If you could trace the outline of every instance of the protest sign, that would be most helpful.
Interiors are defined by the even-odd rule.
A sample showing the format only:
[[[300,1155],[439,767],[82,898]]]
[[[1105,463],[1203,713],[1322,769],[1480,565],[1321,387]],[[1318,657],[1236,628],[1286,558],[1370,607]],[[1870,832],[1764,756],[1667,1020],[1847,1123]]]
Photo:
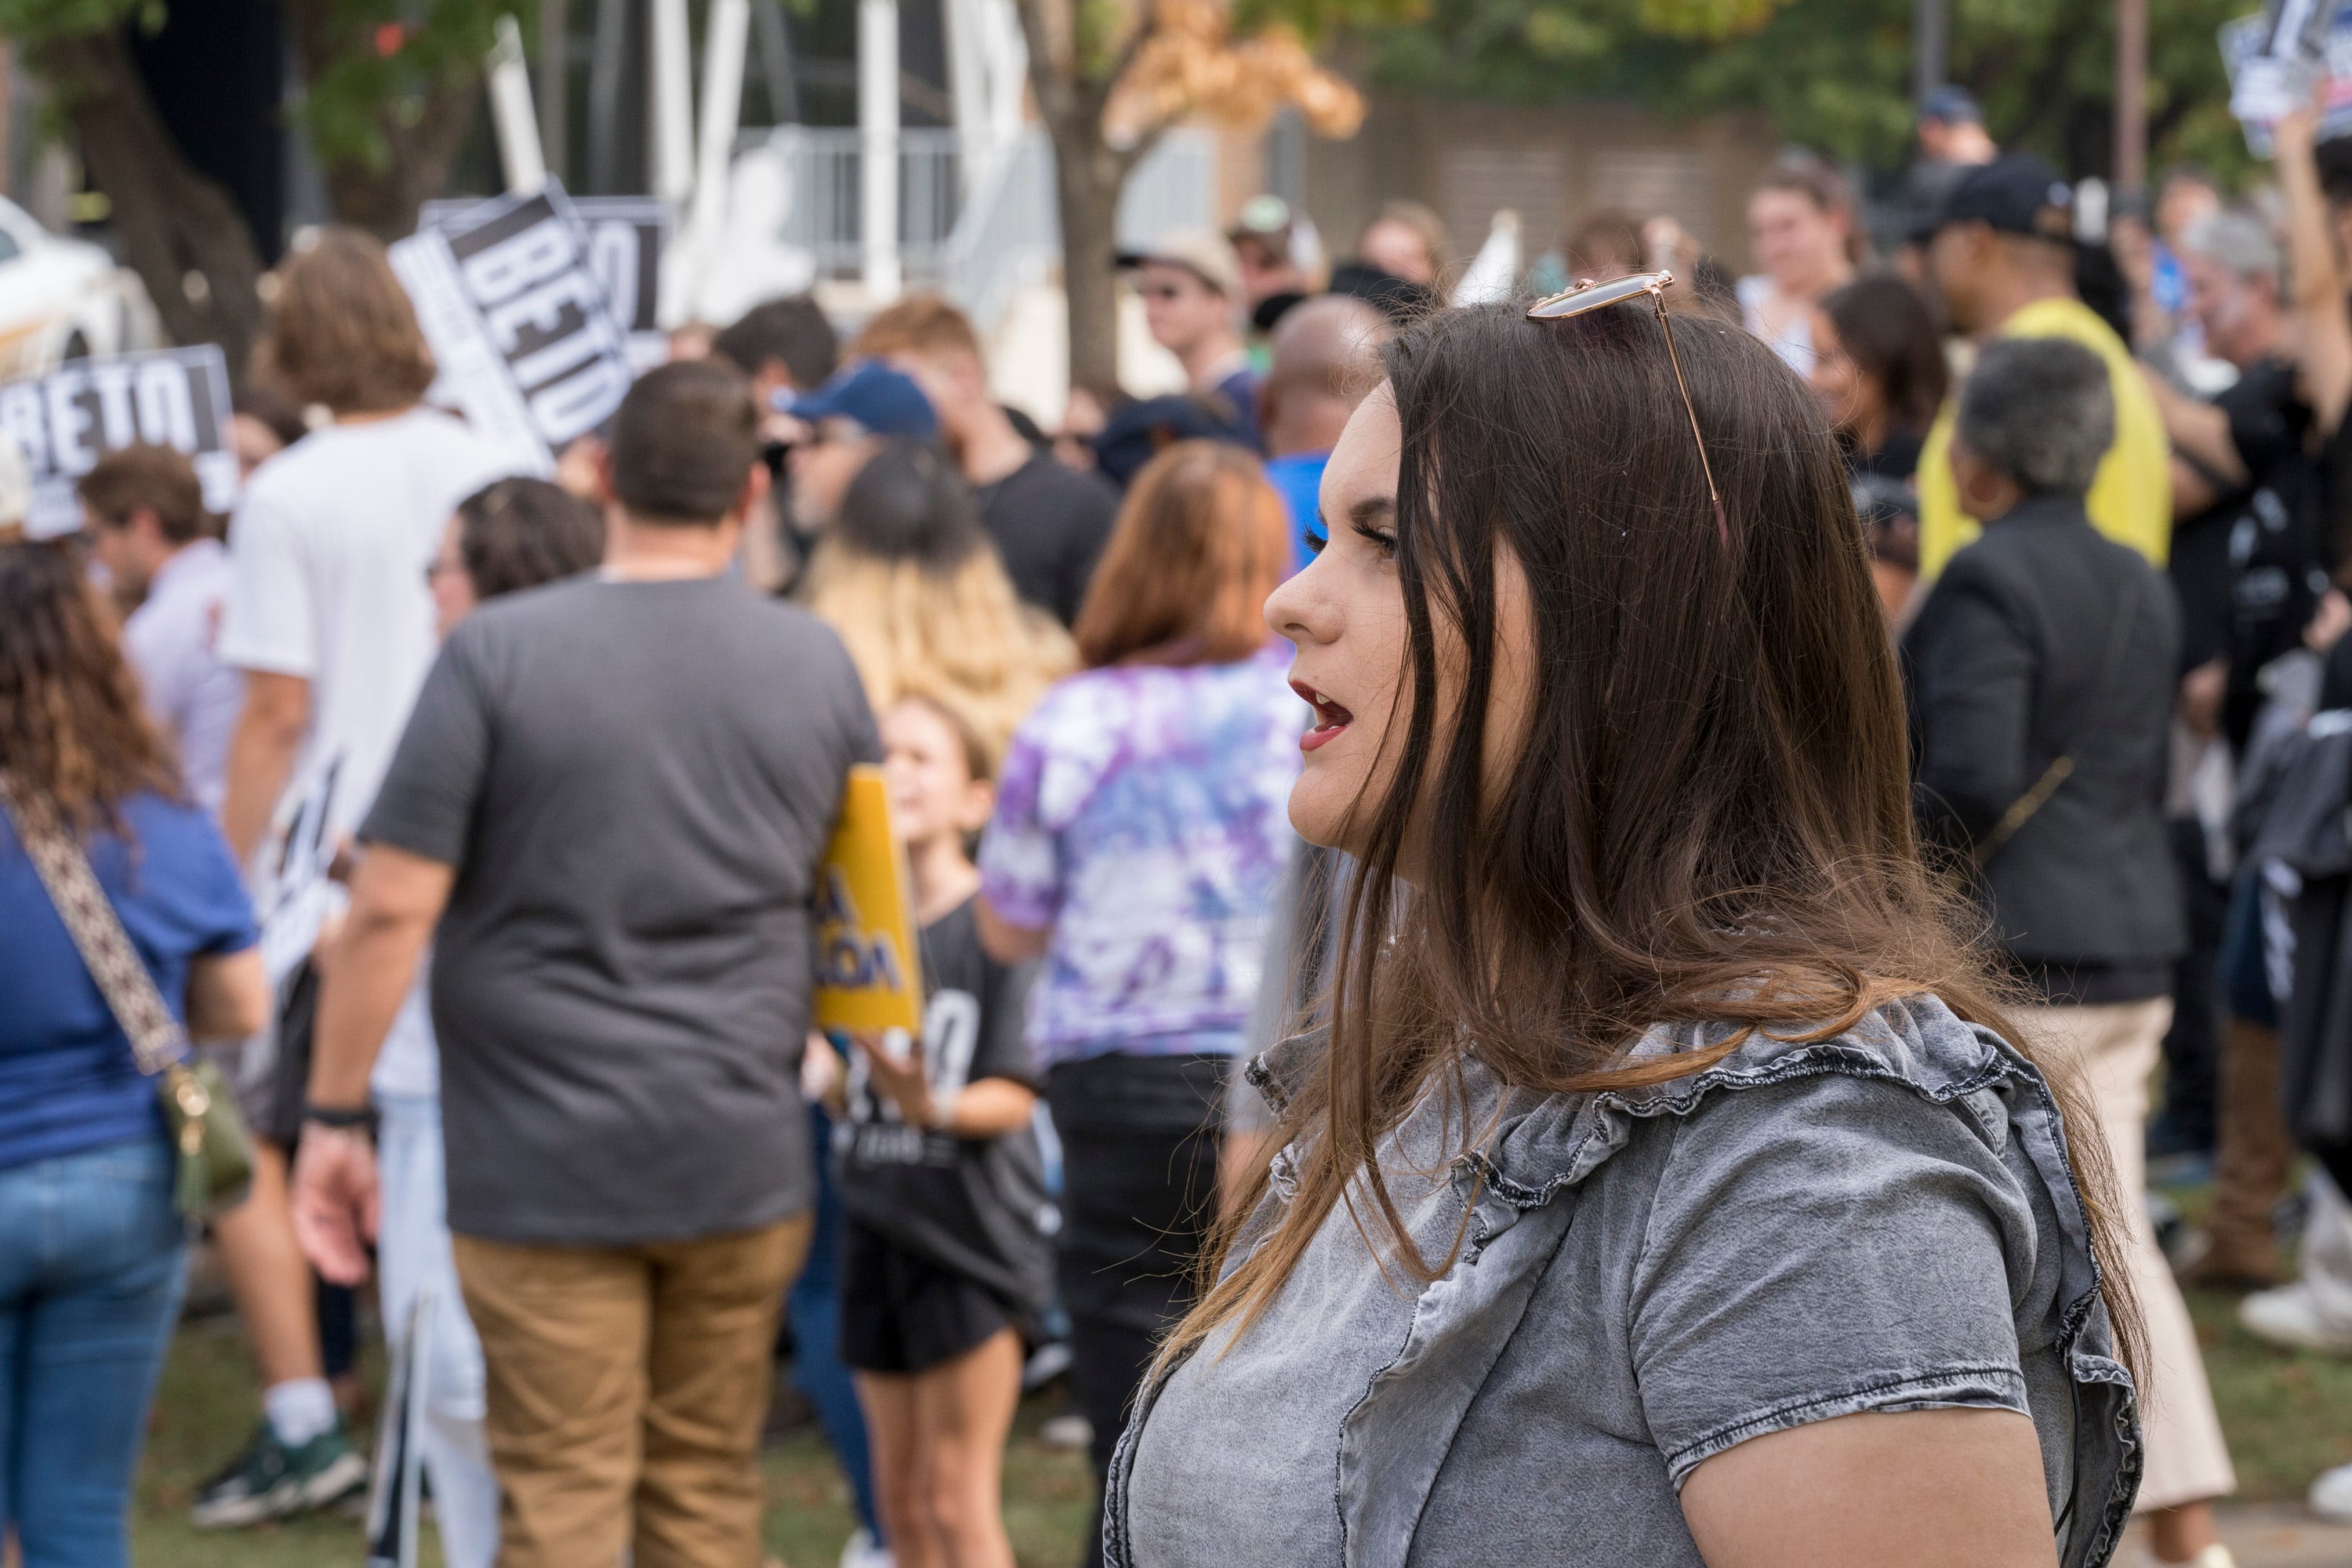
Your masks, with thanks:
[[[659,327],[656,312],[662,257],[670,237],[671,216],[668,205],[654,196],[570,196],[570,206],[580,226],[583,247],[628,336],[631,365],[640,373],[667,360],[667,336]],[[443,228],[459,221],[478,205],[468,201],[435,199],[420,208],[419,228]]]
[[[2323,141],[2352,134],[2352,0],[2268,0],[2262,11],[2224,24],[2219,31],[2219,46],[2231,89],[2230,109],[2243,127],[2250,151],[2261,158],[2271,154],[2273,127],[2281,117],[2311,101],[2315,87],[2324,83],[2323,117],[2317,138]]]
[[[366,1568],[416,1568],[421,1541],[419,1524],[425,1466],[423,1450],[426,1429],[435,1309],[435,1287],[429,1280],[420,1286],[410,1309],[404,1333],[395,1339],[389,1365],[365,1521]]]
[[[168,446],[189,455],[199,477],[207,510],[226,513],[235,502],[239,471],[229,433],[230,394],[225,357],[216,345],[126,354],[107,359],[68,361],[42,376],[0,384],[0,431],[15,437],[27,457],[34,490],[26,531],[38,538],[73,532],[81,526],[74,485],[107,452],[142,442]]]
[[[411,297],[442,373],[433,395],[457,405],[478,433],[509,448],[517,460],[541,469],[574,438],[594,428],[617,406],[633,376],[621,324],[591,263],[582,232],[560,188],[551,183],[538,194],[482,204],[444,226],[424,230],[391,247],[391,263]]]
[[[820,1028],[880,1031],[896,1028],[914,1033],[921,1026],[922,997],[911,915],[913,905],[904,852],[892,826],[887,784],[879,767],[863,763],[851,769],[838,820],[820,870],[816,909],[818,976],[814,1000],[815,1022]]]

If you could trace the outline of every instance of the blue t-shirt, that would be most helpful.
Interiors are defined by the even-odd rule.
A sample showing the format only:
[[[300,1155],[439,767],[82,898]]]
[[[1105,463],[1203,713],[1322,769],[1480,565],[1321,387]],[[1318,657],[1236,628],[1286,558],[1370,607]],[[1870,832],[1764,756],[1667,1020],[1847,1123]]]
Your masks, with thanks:
[[[5,814],[0,814],[0,1170],[163,1133],[154,1086],[138,1071],[131,1045],[83,961]],[[132,842],[103,832],[86,847],[99,881],[173,1014],[183,1016],[190,960],[249,948],[257,939],[251,906],[230,852],[213,820],[201,808],[143,793],[124,803],[121,815]]]
[[[1292,520],[1295,569],[1302,571],[1313,556],[1308,547],[1309,537],[1320,538],[1318,516],[1320,485],[1330,457],[1329,451],[1283,456],[1267,459],[1265,466],[1266,477],[1284,500]]]

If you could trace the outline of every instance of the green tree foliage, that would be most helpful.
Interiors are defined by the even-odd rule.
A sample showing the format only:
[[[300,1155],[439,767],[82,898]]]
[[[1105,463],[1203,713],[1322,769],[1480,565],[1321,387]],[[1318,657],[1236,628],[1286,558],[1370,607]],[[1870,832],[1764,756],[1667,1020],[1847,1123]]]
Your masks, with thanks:
[[[175,342],[219,342],[238,374],[259,322],[258,261],[242,219],[221,186],[189,165],[162,122],[126,47],[130,29],[158,30],[166,19],[165,0],[0,0],[0,31],[47,90],[54,120],[72,135],[92,184],[108,197],[126,251]],[[419,203],[438,191],[475,112],[482,66],[499,13],[530,13],[530,0],[282,0],[302,79],[293,116],[320,162],[334,216],[392,239],[413,229]]]
[[[1789,141],[1886,168],[1905,160],[1909,132],[1913,0],[1433,0],[1412,22],[1352,31],[1367,82],[1385,90],[1426,91],[1533,102],[1595,97],[1630,100],[1668,116],[1762,108]],[[2110,166],[2115,41],[2113,0],[1951,0],[1952,78],[1978,95],[1996,139],[2039,151],[2074,175],[2106,174]],[[2150,126],[2156,165],[2189,159],[2232,172],[2247,164],[2242,137],[2226,111],[2227,88],[2215,38],[2220,25],[2253,8],[2249,0],[2158,0],[2151,5]]]
[[[521,0],[286,0],[286,10],[302,69],[303,89],[295,112],[324,171],[336,216],[394,238],[410,231],[420,202],[437,194],[473,117],[483,66],[498,16],[513,12],[527,26],[533,6]]]

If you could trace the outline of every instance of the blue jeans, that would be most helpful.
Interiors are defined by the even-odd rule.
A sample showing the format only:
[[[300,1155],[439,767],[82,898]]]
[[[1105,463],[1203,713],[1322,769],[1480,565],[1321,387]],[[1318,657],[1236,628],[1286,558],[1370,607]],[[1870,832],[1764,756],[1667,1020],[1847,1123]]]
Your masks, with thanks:
[[[810,1400],[821,1427],[850,1486],[856,1517],[878,1542],[883,1540],[873,1488],[868,1439],[851,1373],[840,1358],[841,1263],[844,1215],[830,1158],[832,1121],[821,1105],[808,1106],[818,1182],[814,1229],[806,1262],[787,1297],[786,1312],[793,1340],[793,1385]]]
[[[22,1547],[24,1568],[128,1568],[127,1510],[149,1405],[179,1310],[187,1242],[172,1204],[172,1152],[160,1135],[0,1171],[0,1534],[12,1527]]]

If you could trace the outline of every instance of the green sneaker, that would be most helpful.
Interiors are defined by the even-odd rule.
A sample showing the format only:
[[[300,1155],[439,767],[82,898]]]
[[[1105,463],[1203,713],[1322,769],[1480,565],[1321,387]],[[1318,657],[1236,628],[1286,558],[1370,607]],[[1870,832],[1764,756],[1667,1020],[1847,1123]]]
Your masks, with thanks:
[[[240,1528],[332,1506],[364,1490],[369,1479],[367,1463],[352,1447],[341,1423],[298,1447],[286,1447],[265,1420],[241,1454],[201,1489],[192,1509],[193,1523],[203,1530]]]

